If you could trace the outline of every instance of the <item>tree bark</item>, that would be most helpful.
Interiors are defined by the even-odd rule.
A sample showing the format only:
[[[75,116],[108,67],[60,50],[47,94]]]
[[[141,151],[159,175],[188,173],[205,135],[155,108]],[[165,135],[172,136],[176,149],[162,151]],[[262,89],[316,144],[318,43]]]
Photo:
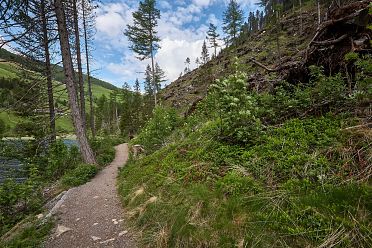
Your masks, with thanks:
[[[59,37],[62,57],[63,66],[65,77],[65,81],[68,94],[69,102],[71,110],[71,115],[77,138],[79,144],[82,157],[85,163],[96,164],[95,156],[89,144],[84,127],[81,115],[80,107],[78,103],[74,80],[74,72],[71,53],[66,23],[64,10],[62,0],[55,0],[54,3],[55,11],[57,19]]]
[[[75,37],[75,48],[77,57],[78,73],[79,92],[80,94],[79,101],[80,99],[81,110],[80,108],[83,124],[85,128],[86,121],[85,108],[85,98],[84,85],[82,69],[80,42],[79,22],[78,17],[77,0],[73,0],[73,18]]]
[[[83,19],[84,38],[85,44],[85,54],[86,58],[87,74],[88,92],[89,96],[90,112],[90,125],[93,139],[95,139],[96,134],[95,127],[95,122],[94,109],[93,100],[92,87],[90,75],[89,55],[88,45],[87,28],[86,22],[85,5],[85,0],[82,1]]]
[[[45,59],[45,71],[47,82],[47,90],[48,98],[49,112],[50,134],[50,139],[53,143],[54,142],[56,138],[55,117],[54,99],[53,92],[52,74],[50,58],[49,45],[49,41],[47,23],[45,5],[45,1],[41,0],[41,7],[40,11],[42,24],[43,40],[43,44]]]

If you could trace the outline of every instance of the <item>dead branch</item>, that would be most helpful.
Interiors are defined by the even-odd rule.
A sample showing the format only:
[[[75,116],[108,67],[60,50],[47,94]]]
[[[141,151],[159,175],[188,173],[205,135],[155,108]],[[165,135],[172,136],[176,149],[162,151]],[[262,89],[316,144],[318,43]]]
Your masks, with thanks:
[[[348,130],[361,128],[366,127],[371,128],[372,126],[372,122],[370,123],[368,123],[354,126],[342,129],[341,130],[343,131]]]
[[[249,60],[260,67],[270,72],[274,72],[278,71],[278,68],[272,69],[255,60],[254,58],[250,58]]]
[[[348,36],[348,34],[345,34],[336,39],[323,41],[313,41],[313,44],[316,45],[322,46],[335,44],[340,42],[347,38]]]

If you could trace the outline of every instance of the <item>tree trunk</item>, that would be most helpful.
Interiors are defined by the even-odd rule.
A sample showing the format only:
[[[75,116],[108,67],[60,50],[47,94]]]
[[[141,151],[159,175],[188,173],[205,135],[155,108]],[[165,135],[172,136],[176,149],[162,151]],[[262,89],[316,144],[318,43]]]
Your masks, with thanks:
[[[88,47],[87,28],[86,22],[85,7],[85,0],[83,0],[82,5],[83,3],[83,24],[84,32],[85,48],[85,52],[87,68],[87,72],[88,92],[89,96],[90,112],[90,123],[92,135],[93,139],[94,139],[96,135],[95,126],[95,122],[94,109],[93,100],[92,87],[90,75],[89,55]]]
[[[49,112],[50,134],[50,139],[53,143],[54,142],[56,138],[55,117],[54,99],[53,92],[52,74],[50,58],[48,33],[45,6],[45,1],[41,0],[41,18],[42,24],[43,40],[43,44],[45,59],[45,73],[47,81],[47,90],[48,98]]]
[[[78,80],[79,86],[80,100],[81,110],[80,108],[83,123],[84,127],[86,122],[85,119],[86,119],[85,112],[85,98],[84,85],[82,69],[81,54],[80,43],[79,22],[78,17],[77,0],[73,0],[73,18],[75,37],[75,48],[77,57],[78,73]]]
[[[84,128],[76,92],[74,81],[74,72],[71,53],[67,29],[66,24],[65,15],[63,7],[62,0],[55,0],[54,3],[56,16],[57,20],[59,37],[62,57],[63,66],[65,77],[65,81],[68,94],[69,102],[71,110],[71,115],[73,123],[83,159],[85,163],[96,164],[95,156],[88,142]]]
[[[280,37],[279,38],[280,28],[280,16],[279,11],[276,12],[277,18],[277,25],[276,40],[277,49],[278,55],[278,59],[279,63],[281,62],[281,58],[280,43],[279,39]]]
[[[300,8],[300,31],[301,35],[303,31],[303,26],[302,11],[302,0],[299,0]]]
[[[155,74],[154,56],[153,54],[152,43],[151,46],[151,55],[152,71],[152,79],[154,90],[154,105],[156,108],[157,104],[157,88]]]
[[[318,19],[318,25],[322,24],[321,23],[321,19],[320,6],[320,0],[317,0],[317,5]]]

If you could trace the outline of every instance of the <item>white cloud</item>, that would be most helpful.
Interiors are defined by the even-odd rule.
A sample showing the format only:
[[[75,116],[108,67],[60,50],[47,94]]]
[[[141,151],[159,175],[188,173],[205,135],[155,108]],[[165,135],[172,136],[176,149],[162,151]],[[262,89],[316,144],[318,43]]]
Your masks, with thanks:
[[[192,2],[196,5],[202,7],[206,7],[210,5],[215,1],[211,0],[193,0]]]
[[[204,10],[213,4],[218,2],[221,6],[221,14],[228,0],[193,0],[187,1],[175,0],[171,2],[170,0],[160,0],[158,4],[162,11],[157,30],[161,40],[160,45],[161,47],[156,54],[156,60],[165,72],[169,81],[175,80],[184,69],[185,65],[184,62],[188,56],[191,60],[191,68],[195,68],[195,58],[200,57],[201,49],[210,22],[220,27],[220,21],[214,13],[206,14]],[[123,1],[118,2],[102,3],[97,13],[97,33],[96,38],[101,46],[106,53],[100,55],[102,62],[101,66],[112,75],[116,75],[115,81],[122,83],[126,81],[131,82],[138,78],[142,79],[143,75],[137,72],[144,72],[149,60],[141,61],[135,58],[135,54],[128,49],[129,43],[123,32],[127,24],[132,24],[132,13],[137,9],[138,1]],[[259,0],[238,0],[244,10],[246,11]],[[108,63],[106,62],[110,57],[115,59]],[[200,20],[205,20],[204,24],[200,24]],[[117,61],[121,55],[121,61]],[[120,54],[116,53],[120,50]]]

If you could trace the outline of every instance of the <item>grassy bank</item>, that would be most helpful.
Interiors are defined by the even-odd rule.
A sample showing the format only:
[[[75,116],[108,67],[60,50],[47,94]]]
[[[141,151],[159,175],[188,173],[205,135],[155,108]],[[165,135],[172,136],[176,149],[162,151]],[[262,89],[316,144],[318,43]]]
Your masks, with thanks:
[[[246,91],[244,73],[237,72],[212,86],[209,95],[199,105],[196,113],[183,120],[175,119],[172,111],[162,109],[155,112],[154,117],[132,143],[139,143],[145,147],[146,154],[133,158],[121,172],[119,188],[129,221],[139,234],[140,245],[155,247],[309,247],[317,246],[326,247],[368,247],[371,242],[372,189],[370,179],[372,134],[368,126],[354,127],[367,120],[369,91],[365,87],[371,67],[359,68],[363,74],[359,78],[355,95],[347,95],[347,84],[341,75],[326,77],[319,68],[313,67],[311,82],[307,85],[292,86],[284,83],[271,93],[256,93]],[[369,59],[363,61],[370,63]]]

